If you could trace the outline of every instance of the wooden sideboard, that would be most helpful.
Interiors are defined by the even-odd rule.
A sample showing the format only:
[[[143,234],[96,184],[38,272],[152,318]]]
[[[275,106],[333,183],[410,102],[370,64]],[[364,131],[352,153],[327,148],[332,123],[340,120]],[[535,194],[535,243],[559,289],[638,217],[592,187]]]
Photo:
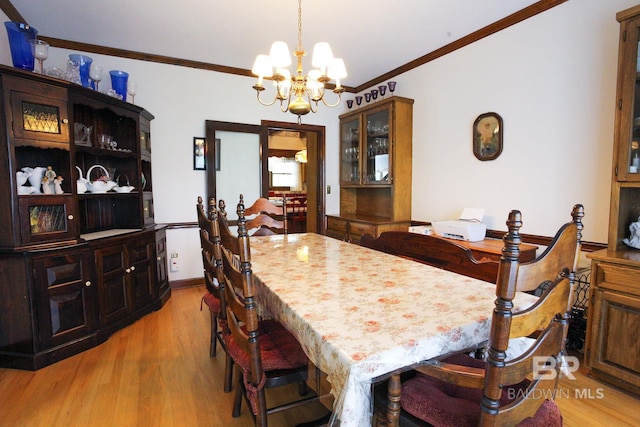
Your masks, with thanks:
[[[359,244],[362,235],[369,234],[377,238],[382,233],[388,231],[406,231],[411,224],[411,221],[395,221],[388,218],[365,215],[346,214],[344,215],[327,215],[327,225],[326,234],[327,236],[353,243]]]
[[[495,283],[497,278],[500,257],[503,244],[501,240],[493,239],[488,239],[478,242],[471,242],[444,238],[433,235],[426,235],[403,231],[391,231],[382,233],[376,237],[372,235],[363,235],[360,241],[361,245],[384,252],[396,255],[464,275]],[[526,262],[535,259],[537,247],[532,245],[521,244],[521,261]]]
[[[492,239],[488,238],[481,241],[474,242],[458,240],[454,240],[454,242],[469,249],[478,261],[490,260],[495,261],[499,261],[502,253],[502,249],[504,245],[503,241],[499,239]],[[519,261],[523,263],[529,262],[535,259],[538,246],[522,243],[520,246],[520,256]],[[441,237],[435,236],[438,238],[448,240],[452,240]]]

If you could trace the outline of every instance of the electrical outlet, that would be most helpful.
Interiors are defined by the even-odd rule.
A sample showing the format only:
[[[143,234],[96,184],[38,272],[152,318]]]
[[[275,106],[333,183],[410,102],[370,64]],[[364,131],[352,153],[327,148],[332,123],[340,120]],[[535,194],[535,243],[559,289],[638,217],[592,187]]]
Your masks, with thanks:
[[[331,194],[331,186],[329,185],[327,185],[327,194]]]
[[[172,252],[170,256],[170,271],[173,272],[178,272],[180,268],[179,263],[178,253],[176,252]]]

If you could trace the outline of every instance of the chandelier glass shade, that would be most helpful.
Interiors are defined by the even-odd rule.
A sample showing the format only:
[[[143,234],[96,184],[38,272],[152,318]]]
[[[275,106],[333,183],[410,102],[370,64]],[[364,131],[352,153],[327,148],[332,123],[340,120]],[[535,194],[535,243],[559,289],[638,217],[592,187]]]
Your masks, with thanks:
[[[316,43],[313,50],[312,63],[313,68],[305,75],[303,69],[302,58],[307,54],[302,46],[302,17],[301,0],[298,0],[298,46],[293,54],[297,59],[297,64],[294,74],[288,68],[292,63],[292,57],[286,43],[282,41],[273,42],[269,55],[261,54],[257,56],[251,72],[258,77],[258,81],[253,87],[256,91],[258,100],[262,105],[270,106],[279,101],[281,110],[297,115],[300,123],[301,116],[316,111],[320,102],[329,107],[336,107],[340,102],[344,89],[341,85],[341,80],[347,76],[346,68],[344,62],[341,58],[334,58],[329,44],[325,42]],[[266,89],[263,83],[265,78],[270,78],[274,83],[276,91],[273,100],[266,102],[262,100],[261,93]],[[325,84],[335,80],[333,91],[337,96],[337,101],[332,104],[325,102]]]

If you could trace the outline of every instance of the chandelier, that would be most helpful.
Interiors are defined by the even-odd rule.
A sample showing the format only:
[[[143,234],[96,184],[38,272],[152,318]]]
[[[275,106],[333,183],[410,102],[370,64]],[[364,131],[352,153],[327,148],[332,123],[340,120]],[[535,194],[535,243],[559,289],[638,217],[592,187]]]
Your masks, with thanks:
[[[302,46],[302,13],[301,0],[298,0],[298,44],[294,54],[297,59],[297,68],[294,75],[286,68],[292,64],[291,57],[287,44],[281,41],[274,42],[268,56],[263,54],[258,55],[252,69],[252,73],[258,76],[258,81],[253,87],[257,93],[257,99],[262,105],[270,106],[279,101],[282,112],[288,111],[298,116],[298,123],[302,122],[300,117],[310,112],[317,113],[319,101],[328,107],[336,107],[340,102],[344,90],[339,81],[347,76],[344,61],[340,58],[334,58],[329,44],[325,42],[315,43],[312,59],[312,66],[317,68],[313,69],[305,76],[303,70],[302,59],[306,54]],[[276,89],[274,99],[270,102],[264,102],[261,98],[261,92],[266,91],[263,82],[263,78],[271,78],[274,82]],[[333,104],[327,103],[325,99],[325,84],[335,79],[333,92],[337,95],[337,101]]]

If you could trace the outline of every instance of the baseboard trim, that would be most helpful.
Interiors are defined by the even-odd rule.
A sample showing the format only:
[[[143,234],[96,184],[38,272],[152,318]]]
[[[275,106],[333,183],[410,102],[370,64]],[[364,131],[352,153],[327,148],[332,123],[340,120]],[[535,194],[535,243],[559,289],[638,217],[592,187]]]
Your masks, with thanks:
[[[169,285],[171,289],[177,289],[189,287],[202,286],[206,283],[204,283],[204,279],[203,277],[201,278],[193,278],[181,280],[169,281]]]

